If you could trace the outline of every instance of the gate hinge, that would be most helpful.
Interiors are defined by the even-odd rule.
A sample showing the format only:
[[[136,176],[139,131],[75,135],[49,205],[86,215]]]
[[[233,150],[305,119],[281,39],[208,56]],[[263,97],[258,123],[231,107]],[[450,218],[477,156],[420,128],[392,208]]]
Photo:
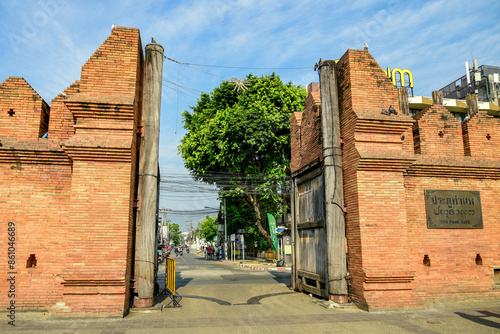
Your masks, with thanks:
[[[140,126],[138,126],[137,130],[137,134],[140,134],[141,137],[144,137],[144,122],[142,122]]]
[[[138,194],[137,199],[134,200],[134,204],[133,207],[138,209],[137,210],[137,211],[141,211],[141,204],[142,206],[141,196],[142,195]]]

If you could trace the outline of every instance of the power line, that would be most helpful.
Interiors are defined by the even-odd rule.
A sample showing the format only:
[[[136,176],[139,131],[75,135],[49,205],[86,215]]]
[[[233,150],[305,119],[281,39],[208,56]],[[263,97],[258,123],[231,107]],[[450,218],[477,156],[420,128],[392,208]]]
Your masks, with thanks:
[[[204,67],[224,68],[235,69],[240,69],[261,70],[286,70],[305,69],[309,69],[312,67],[245,67],[237,66],[215,65],[199,64],[183,62],[178,61],[166,56],[164,56],[164,58],[173,62],[183,65],[199,66]]]
[[[314,67],[308,67],[286,68],[262,68],[240,67],[230,66],[214,65],[192,64],[178,61],[174,59],[164,56],[164,58],[178,64],[183,65],[192,69],[203,72],[207,74],[222,78],[231,82],[237,83],[242,80],[240,80],[233,78],[229,78],[194,67],[195,66],[217,67],[222,68],[250,69],[265,69],[269,70],[290,69],[300,69],[301,71],[296,72],[287,74],[270,76],[269,78],[272,79],[285,76],[293,75],[308,71],[314,70]],[[247,80],[243,82],[246,82],[260,80],[260,78],[255,79]]]
[[[163,87],[170,89],[177,92],[196,99],[199,97],[191,94],[189,94],[187,93],[182,91],[178,91],[178,89],[165,85],[167,84],[162,84]]]

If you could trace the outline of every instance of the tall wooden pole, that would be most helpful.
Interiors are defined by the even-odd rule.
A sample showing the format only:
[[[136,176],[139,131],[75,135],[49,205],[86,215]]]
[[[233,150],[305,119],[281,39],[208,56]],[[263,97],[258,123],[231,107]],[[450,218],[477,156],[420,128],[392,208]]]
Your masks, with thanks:
[[[291,210],[291,228],[292,234],[291,232],[292,254],[291,286],[294,290],[296,287],[296,242],[297,238],[296,235],[297,231],[296,226],[296,197],[295,182],[292,177],[290,180],[290,188]]]
[[[224,202],[224,240],[224,252],[226,262],[228,260],[227,249],[227,215],[226,204],[226,200],[225,196],[223,200]]]
[[[158,205],[158,191],[159,169],[158,163],[160,118],[163,58],[164,49],[160,44],[152,43],[145,46],[145,78],[143,100],[143,128],[144,136],[141,141],[140,146],[139,175],[139,188],[140,204],[137,213],[135,272],[135,278],[137,286],[138,298],[134,299],[134,307],[153,307],[154,296],[156,251],[156,232]]]
[[[326,221],[328,277],[328,293],[334,301],[342,303],[347,301],[347,288],[346,281],[347,271],[345,247],[345,225],[343,199],[342,160],[340,141],[340,123],[336,74],[335,69],[335,62],[331,60],[319,62],[319,68],[321,103],[323,146],[323,157],[325,192],[325,213]]]

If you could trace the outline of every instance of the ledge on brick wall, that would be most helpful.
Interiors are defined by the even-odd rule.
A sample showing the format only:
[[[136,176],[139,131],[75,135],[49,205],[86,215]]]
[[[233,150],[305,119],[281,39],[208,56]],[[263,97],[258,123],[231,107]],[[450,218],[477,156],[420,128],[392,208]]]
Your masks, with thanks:
[[[414,163],[415,159],[414,155],[409,152],[401,151],[384,151],[368,149],[363,149],[358,147],[357,149],[359,156],[357,167],[357,170],[391,171],[396,172],[404,172]]]
[[[73,139],[63,142],[62,146],[67,155],[73,160],[100,161],[104,161],[131,162],[131,150],[130,143],[128,144],[120,140],[109,140],[101,139],[97,140],[85,139]]]
[[[67,165],[71,164],[71,161],[59,144],[45,139],[40,139],[36,142],[16,141],[16,140],[0,137],[3,146],[0,149],[0,163],[13,163],[36,164],[48,164]]]
[[[100,98],[97,100],[84,99],[81,97],[72,97],[72,99],[64,101],[65,104],[77,119],[80,118],[98,118],[115,119],[134,120],[134,110],[133,99],[118,97]]]
[[[122,286],[126,283],[124,279],[120,280],[104,280],[86,279],[88,280],[82,279],[65,279],[61,284],[65,286]]]
[[[367,115],[366,113],[360,114],[355,114],[358,116],[355,129],[356,132],[375,133],[401,135],[409,129],[411,129],[415,120],[405,115],[392,115],[388,116],[371,112]]]
[[[410,176],[444,177],[465,178],[475,178],[500,179],[500,161],[496,160],[487,160],[468,157],[441,157],[421,155],[421,156],[417,154],[415,163],[408,169],[407,174]]]

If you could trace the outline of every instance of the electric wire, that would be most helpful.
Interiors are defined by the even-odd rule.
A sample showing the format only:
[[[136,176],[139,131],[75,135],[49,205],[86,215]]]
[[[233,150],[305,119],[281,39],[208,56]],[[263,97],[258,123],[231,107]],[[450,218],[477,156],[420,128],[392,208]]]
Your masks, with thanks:
[[[234,81],[234,79],[206,71],[202,69],[195,67],[196,66],[215,67],[219,68],[240,69],[264,69],[268,70],[291,69],[300,69],[301,71],[285,74],[271,76],[268,78],[273,79],[277,77],[281,77],[293,75],[309,71],[314,70],[314,67],[306,67],[284,68],[260,68],[244,67],[230,66],[214,65],[194,64],[183,62],[181,62],[166,56],[164,58],[175,63],[179,64],[204,73],[224,79],[230,81]],[[246,82],[260,80],[260,77],[255,79],[245,80]]]

